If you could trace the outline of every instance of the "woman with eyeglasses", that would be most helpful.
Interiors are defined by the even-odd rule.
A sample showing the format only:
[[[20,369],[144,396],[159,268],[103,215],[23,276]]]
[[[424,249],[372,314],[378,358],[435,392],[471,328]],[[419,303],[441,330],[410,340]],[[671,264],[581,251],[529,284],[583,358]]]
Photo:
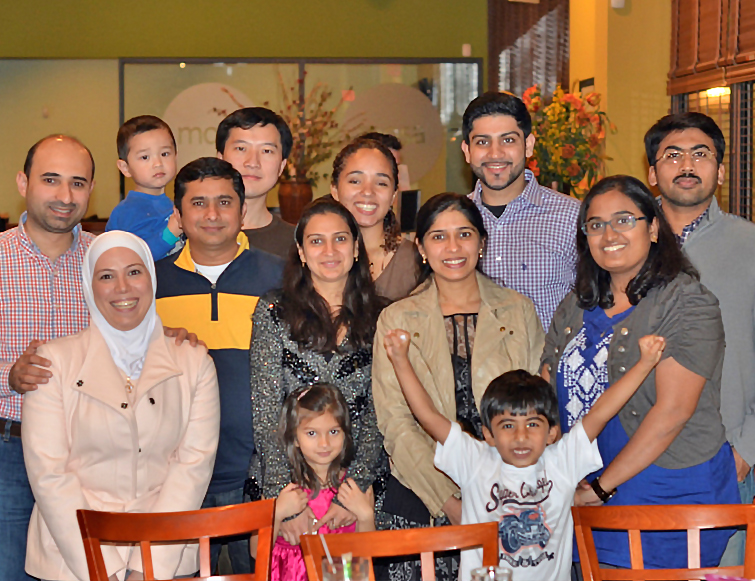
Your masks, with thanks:
[[[577,237],[578,263],[575,290],[561,302],[546,338],[541,373],[557,391],[562,432],[568,431],[590,408],[602,392],[640,359],[638,339],[651,333],[664,337],[667,342],[661,362],[597,439],[605,468],[588,478],[575,493],[575,505],[732,504],[739,502],[734,461],[719,412],[724,333],[717,298],[698,282],[700,278],[678,246],[672,232],[651,192],[639,180],[628,176],[613,176],[599,181],[586,196],[580,210]],[[686,533],[642,533],[645,568],[687,567]],[[598,531],[594,538],[600,562],[617,567],[630,567],[627,533]],[[703,531],[701,545],[703,567],[717,566],[733,530]]]

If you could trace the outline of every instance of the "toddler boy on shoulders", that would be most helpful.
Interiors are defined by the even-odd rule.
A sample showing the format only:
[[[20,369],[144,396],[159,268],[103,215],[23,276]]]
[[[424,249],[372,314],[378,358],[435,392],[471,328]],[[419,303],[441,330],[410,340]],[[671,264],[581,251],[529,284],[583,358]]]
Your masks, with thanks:
[[[137,189],[128,192],[127,197],[116,206],[107,222],[106,231],[123,230],[141,237],[148,245],[156,262],[182,246],[181,235],[173,203],[165,194],[166,185],[176,177],[176,142],[170,127],[160,118],[150,115],[141,115],[128,120],[120,128],[117,135],[117,146],[119,158],[117,166],[123,175],[133,179]]]

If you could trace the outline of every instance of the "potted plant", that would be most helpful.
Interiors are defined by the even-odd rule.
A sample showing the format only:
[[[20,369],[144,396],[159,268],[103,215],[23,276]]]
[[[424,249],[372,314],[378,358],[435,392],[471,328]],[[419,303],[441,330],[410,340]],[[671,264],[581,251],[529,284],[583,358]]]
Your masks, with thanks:
[[[293,136],[293,146],[281,178],[278,193],[282,219],[292,223],[297,223],[304,206],[312,200],[312,188],[319,180],[328,177],[327,173],[320,173],[314,169],[317,165],[327,160],[338,150],[351,140],[353,133],[361,127],[361,122],[348,129],[339,125],[335,117],[345,102],[343,97],[332,107],[328,105],[333,93],[326,83],[316,82],[308,92],[304,93],[304,75],[291,86],[287,86],[279,76],[283,97],[283,105],[280,114],[288,124]]]
[[[605,142],[607,131],[615,132],[616,128],[600,108],[601,95],[593,91],[585,96],[566,93],[558,85],[550,103],[545,105],[538,85],[525,90],[523,100],[532,117],[532,130],[537,140],[533,155],[528,162],[528,166],[538,178],[539,182],[556,190],[580,198],[584,196],[591,186],[601,178],[604,172],[604,161],[611,159],[605,155]]]

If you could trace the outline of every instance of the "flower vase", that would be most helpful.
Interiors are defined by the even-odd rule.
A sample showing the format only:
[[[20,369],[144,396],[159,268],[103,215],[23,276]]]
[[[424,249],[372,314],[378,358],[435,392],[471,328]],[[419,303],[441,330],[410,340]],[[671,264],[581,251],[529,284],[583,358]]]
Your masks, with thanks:
[[[292,224],[296,224],[301,216],[303,208],[312,201],[313,195],[311,183],[307,180],[299,181],[290,180],[280,181],[278,195],[281,214],[281,218],[285,221]]]

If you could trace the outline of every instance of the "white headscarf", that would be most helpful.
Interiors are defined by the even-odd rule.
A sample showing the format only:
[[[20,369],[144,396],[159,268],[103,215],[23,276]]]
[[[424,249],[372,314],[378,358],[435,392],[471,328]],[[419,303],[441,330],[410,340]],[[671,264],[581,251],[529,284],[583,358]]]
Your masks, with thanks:
[[[91,324],[97,327],[105,341],[117,366],[133,379],[137,379],[141,372],[147,352],[151,336],[158,321],[155,304],[156,278],[154,263],[149,247],[142,239],[130,233],[122,231],[110,231],[97,237],[88,249],[82,265],[82,283],[85,299],[91,315]],[[107,251],[114,248],[126,248],[132,250],[141,258],[149,273],[152,283],[152,302],[144,318],[138,326],[128,331],[117,330],[109,324],[98,308],[94,300],[92,286],[95,266],[99,258]]]

